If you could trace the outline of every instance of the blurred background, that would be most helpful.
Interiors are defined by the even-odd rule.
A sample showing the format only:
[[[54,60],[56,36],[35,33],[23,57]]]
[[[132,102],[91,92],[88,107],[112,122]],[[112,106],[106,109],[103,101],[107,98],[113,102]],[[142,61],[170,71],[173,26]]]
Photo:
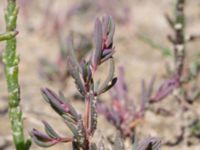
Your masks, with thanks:
[[[154,48],[144,41],[144,36],[159,43],[164,47],[173,48],[167,39],[167,35],[173,33],[163,15],[167,13],[173,15],[174,4],[175,0],[78,0],[17,0],[20,9],[18,20],[17,51],[20,55],[20,75],[21,97],[21,104],[24,114],[24,122],[26,135],[33,128],[42,128],[41,120],[46,120],[56,127],[62,134],[68,134],[68,130],[60,119],[42,99],[39,88],[48,87],[57,91],[62,90],[66,96],[78,110],[83,111],[84,106],[75,93],[76,89],[73,83],[73,79],[68,77],[65,73],[66,68],[65,61],[62,57],[65,53],[62,48],[64,42],[70,33],[73,34],[75,47],[78,56],[84,50],[83,55],[89,56],[87,52],[92,50],[93,42],[93,29],[95,18],[108,14],[114,18],[116,25],[116,29],[114,41],[115,51],[116,67],[123,66],[125,70],[125,79],[128,84],[129,92],[130,97],[134,97],[137,103],[137,97],[139,97],[140,85],[142,79],[148,80],[155,74],[158,79],[157,83],[161,83],[166,73],[166,63],[173,65],[173,59],[162,54],[161,50]],[[181,111],[178,110],[178,104],[174,102],[172,97],[168,98],[172,100],[166,100],[153,107],[163,107],[174,113],[169,117],[156,114],[150,111],[146,113],[144,123],[140,124],[137,129],[138,137],[143,137],[149,135],[159,137],[165,142],[168,141],[173,142],[180,136],[182,124],[186,124],[193,119],[193,115],[190,111],[181,117]],[[7,91],[5,77],[3,74],[3,66],[0,61],[0,145],[0,149],[11,150],[15,149],[10,143],[12,139],[7,112]],[[186,34],[200,34],[200,0],[186,0],[186,13],[187,21]],[[181,142],[172,146],[163,145],[163,150],[200,150],[200,139],[189,136],[189,130]],[[98,129],[97,133],[103,133],[105,137],[115,135],[115,130],[110,123],[108,123],[104,117],[100,115]],[[200,51],[200,40],[197,40],[187,45],[187,62],[191,61]],[[0,1],[0,31],[5,31],[4,10],[6,6],[6,1]],[[65,145],[60,144],[48,149],[50,150],[63,149],[68,149],[69,144]],[[101,98],[109,104],[110,98],[109,94],[104,94]],[[106,67],[101,67],[99,73],[101,77],[106,71]],[[198,101],[194,108],[199,111],[200,105]],[[4,44],[0,42],[0,55],[2,52]],[[34,143],[31,149],[40,150]]]

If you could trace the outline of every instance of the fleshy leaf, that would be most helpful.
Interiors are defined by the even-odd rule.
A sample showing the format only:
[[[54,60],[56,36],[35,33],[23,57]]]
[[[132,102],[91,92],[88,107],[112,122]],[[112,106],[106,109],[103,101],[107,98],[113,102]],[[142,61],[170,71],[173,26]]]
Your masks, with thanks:
[[[156,76],[154,75],[151,79],[149,83],[147,94],[148,97],[150,97],[153,91],[155,80],[156,80]]]
[[[111,58],[112,58],[112,57],[115,52],[114,48],[113,50],[112,48],[111,52],[106,55],[103,56],[101,60],[101,64],[102,63],[106,61]],[[105,53],[104,52],[104,54],[105,54]]]
[[[46,133],[50,136],[48,137],[55,138],[60,138],[60,137],[54,130],[46,121],[42,121],[45,127],[45,129]]]
[[[52,107],[58,114],[69,113],[69,109],[68,105],[63,102],[63,101],[59,99],[57,95],[52,91],[50,89],[46,88],[47,89],[42,89],[42,94],[47,101],[48,99],[48,101]]]
[[[162,100],[166,97],[171,93],[172,93],[174,89],[178,88],[180,85],[179,81],[179,77],[177,76],[173,76],[172,78],[166,81],[162,84],[161,85],[155,95],[155,96],[152,97],[150,101],[151,102],[157,102]]]
[[[67,41],[68,47],[68,52],[69,54],[67,59],[68,61],[69,72],[74,79],[75,81],[76,86],[80,93],[84,96],[86,92],[85,91],[83,83],[80,77],[81,66],[80,65],[76,57],[75,56],[74,50],[73,47],[73,42],[70,36],[69,36]]]
[[[86,93],[82,80],[81,80],[79,68],[74,64],[73,65],[73,61],[71,57],[69,57],[68,60],[69,71],[72,77],[74,78],[76,86],[79,92],[84,96]]]
[[[112,46],[114,33],[115,31],[115,24],[111,16],[110,18],[109,31],[108,40],[107,38],[106,44],[108,47]]]
[[[92,65],[95,71],[97,68],[97,66],[100,62],[102,51],[102,42],[103,44],[102,35],[103,37],[102,32],[102,25],[100,20],[99,19],[98,17],[95,22],[94,32],[94,36],[95,50],[93,51],[92,58]]]
[[[46,135],[42,133],[35,129],[34,128],[30,134],[32,138],[33,141],[38,145],[42,147],[49,147],[54,145],[58,142],[50,138]]]
[[[64,100],[62,101],[66,101],[65,102],[68,106],[71,114],[74,118],[75,117],[76,122],[77,121],[79,116],[77,112],[73,106],[67,101],[69,100],[67,100],[62,92],[59,92],[59,95],[60,99]]]
[[[78,137],[77,127],[68,120],[67,121],[67,116],[64,120],[65,123],[73,134],[75,138],[77,135]]]
[[[115,77],[113,80],[115,68],[114,62],[112,57],[110,60],[110,64],[108,76],[107,77],[103,84],[102,84],[97,92],[97,95],[101,94],[102,93],[103,93],[109,89],[116,83],[117,79]]]
[[[116,77],[111,80],[113,81],[110,81],[106,87],[99,91],[97,95],[99,95],[107,91],[113,87],[117,81],[117,78]]]
[[[61,116],[66,115],[72,119],[74,123],[75,122],[77,121],[77,116],[78,116],[76,112],[75,114],[75,111],[69,103],[65,102],[57,96],[54,92],[47,88],[46,89],[42,89],[42,94],[43,96],[46,100],[57,113]]]

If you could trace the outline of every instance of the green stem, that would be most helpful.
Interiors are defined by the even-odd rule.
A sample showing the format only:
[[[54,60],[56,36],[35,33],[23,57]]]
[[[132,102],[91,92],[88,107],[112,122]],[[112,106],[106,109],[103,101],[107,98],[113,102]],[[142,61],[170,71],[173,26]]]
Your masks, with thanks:
[[[11,124],[12,131],[14,143],[16,148],[16,150],[28,150],[30,146],[30,141],[25,142],[23,130],[23,126],[22,113],[20,106],[20,89],[18,81],[18,68],[19,58],[17,54],[16,53],[16,37],[15,39],[16,31],[15,32],[16,28],[17,19],[18,9],[16,6],[16,0],[7,0],[7,7],[5,12],[6,30],[7,30],[3,37],[2,40],[6,40],[6,45],[5,50],[3,54],[3,61],[5,65],[4,69],[7,82],[8,91],[9,95],[9,117]],[[14,35],[9,35],[12,34]]]

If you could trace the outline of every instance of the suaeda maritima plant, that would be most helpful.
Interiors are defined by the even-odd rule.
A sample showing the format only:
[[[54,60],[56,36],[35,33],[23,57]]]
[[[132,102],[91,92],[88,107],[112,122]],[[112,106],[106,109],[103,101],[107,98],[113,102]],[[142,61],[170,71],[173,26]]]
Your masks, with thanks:
[[[112,107],[107,106],[103,101],[99,101],[97,107],[99,112],[103,114],[109,122],[111,122],[120,132],[123,138],[128,138],[131,140],[135,135],[135,129],[138,124],[143,122],[145,112],[148,108],[151,103],[154,103],[159,102],[165,99],[168,95],[172,94],[173,90],[179,86],[179,80],[177,77],[173,77],[173,78],[165,81],[161,84],[157,90],[154,89],[155,80],[155,76],[151,78],[151,79],[148,84],[143,80],[141,84],[140,98],[136,98],[140,101],[140,106],[136,105],[136,99],[130,96],[132,95],[129,94],[128,86],[125,81],[124,68],[120,66],[118,76],[118,81],[115,85],[110,91],[111,101]]]
[[[74,150],[80,150],[78,149],[87,150],[93,150],[97,149],[96,144],[92,142],[92,138],[95,131],[97,127],[97,114],[96,103],[98,96],[107,91],[116,83],[117,79],[114,75],[114,67],[113,52],[114,54],[113,38],[115,29],[115,25],[113,19],[109,16],[104,16],[101,22],[97,17],[95,22],[94,33],[94,39],[95,49],[92,54],[89,60],[84,60],[84,59],[80,62],[76,59],[72,52],[68,58],[68,62],[70,67],[70,73],[74,79],[77,88],[80,94],[84,97],[85,101],[85,111],[82,115],[74,109],[72,105],[65,99],[62,93],[58,95],[54,92],[48,88],[42,89],[42,94],[44,98],[50,105],[62,118],[66,124],[73,134],[73,136],[69,136],[63,137],[57,134],[53,127],[51,127],[45,120],[43,123],[45,128],[46,134],[41,133],[37,129],[33,129],[30,134],[32,138],[35,143],[42,147],[48,147],[56,144],[62,142],[71,142]],[[99,85],[100,84],[92,79],[94,79],[94,75],[99,66],[105,62],[110,61],[110,68],[109,73],[103,84]],[[70,50],[73,51],[72,40],[73,39],[69,38]]]
[[[200,38],[200,34],[190,34],[186,33],[186,31],[187,19],[185,14],[186,0],[176,0],[173,16],[168,15],[170,14],[165,13],[165,16],[166,20],[171,28],[173,32],[173,35],[167,35],[167,37],[169,41],[172,45],[173,49],[166,47],[161,44],[142,34],[139,34],[140,39],[152,46],[153,48],[158,49],[162,51],[163,55],[171,58],[174,59],[174,71],[167,63],[166,68],[167,72],[167,76],[170,76],[175,74],[179,76],[180,80],[180,90],[179,94],[174,97],[180,99],[178,100],[182,99],[188,103],[191,104],[200,97],[200,89],[196,83],[197,83],[199,75],[200,69],[200,63],[199,58],[200,58],[198,53],[194,54],[197,55],[192,57],[194,58],[191,63],[185,62],[185,58],[188,56],[187,53],[186,45],[190,42],[197,40]]]
[[[5,14],[6,32],[1,34],[0,35],[0,41],[6,41],[6,44],[5,49],[3,52],[2,59],[4,66],[4,72],[7,82],[7,87],[9,95],[9,117],[11,125],[13,139],[15,146],[16,150],[28,150],[31,144],[30,140],[25,139],[23,130],[24,130],[23,124],[22,113],[20,105],[20,88],[18,78],[18,71],[19,57],[16,53],[16,44],[17,44],[16,40],[16,36],[18,33],[18,31],[16,31],[17,24],[18,10],[19,10],[16,3],[16,0],[7,0],[7,6],[5,10]]]
[[[192,122],[188,125],[182,125],[183,129],[179,139],[175,143],[169,145],[175,145],[179,143],[184,139],[185,133],[184,134],[185,129],[191,129],[191,135],[196,135],[200,131],[198,131],[199,119],[198,110],[194,106],[194,105],[200,97],[200,87],[198,86],[200,69],[199,53],[195,52],[195,53],[192,57],[192,61],[186,61],[187,59],[189,51],[187,47],[186,47],[188,43],[200,39],[200,33],[188,34],[186,29],[187,25],[187,19],[185,13],[186,4],[187,0],[175,0],[173,17],[166,13],[165,16],[167,22],[172,30],[173,34],[167,36],[168,40],[172,44],[172,48],[167,48],[145,36],[141,35],[140,36],[141,39],[153,47],[162,51],[165,56],[170,56],[171,59],[174,59],[173,67],[171,67],[168,64],[166,68],[167,72],[167,76],[175,75],[179,77],[179,86],[173,94],[176,101],[180,105],[179,109],[182,113],[181,112],[182,117],[186,112],[191,111],[194,116]],[[193,129],[194,126],[194,131]],[[195,134],[194,133],[195,130]]]

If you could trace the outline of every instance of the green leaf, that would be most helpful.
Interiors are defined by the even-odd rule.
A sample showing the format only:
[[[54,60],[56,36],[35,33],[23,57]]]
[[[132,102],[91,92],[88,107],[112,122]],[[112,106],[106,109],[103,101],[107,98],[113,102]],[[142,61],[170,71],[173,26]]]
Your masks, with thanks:
[[[64,120],[65,123],[73,134],[75,138],[76,137],[80,135],[79,134],[77,130],[77,127],[69,121],[68,121],[66,117]]]
[[[9,40],[17,35],[19,33],[16,31],[11,31],[1,34],[0,35],[0,41]]]
[[[110,58],[110,63],[109,67],[110,65],[108,75],[105,81],[104,82],[96,92],[98,96],[99,95],[102,93],[106,92],[108,90],[116,83],[117,79],[118,78],[114,78],[113,80],[115,70],[115,66],[114,63],[113,58]]]
[[[60,138],[60,137],[54,130],[47,122],[43,121],[43,125],[44,123],[46,133],[52,138]]]
[[[78,67],[76,66],[75,65],[71,57],[68,58],[69,66],[69,71],[73,78],[74,78],[75,82],[77,88],[80,93],[80,95],[81,93],[83,97],[86,93],[85,88],[83,84],[83,82],[80,77],[79,71],[80,71]]]

